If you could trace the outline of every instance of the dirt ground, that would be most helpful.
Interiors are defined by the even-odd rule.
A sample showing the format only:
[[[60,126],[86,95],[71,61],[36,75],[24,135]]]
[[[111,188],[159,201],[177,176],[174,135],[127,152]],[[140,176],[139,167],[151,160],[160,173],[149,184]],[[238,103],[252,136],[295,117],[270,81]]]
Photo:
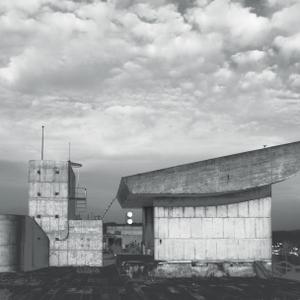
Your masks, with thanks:
[[[141,299],[158,300],[170,299],[175,300],[234,299],[266,299],[270,300],[289,299],[300,299],[300,283],[281,279],[270,279],[266,280],[255,278],[222,278],[200,279],[178,279],[130,280],[119,275],[115,265],[110,265],[102,268],[77,268],[73,267],[59,268],[53,267],[32,272],[24,273],[7,273],[0,274],[0,299],[3,300],[71,300],[92,300],[96,299],[111,300],[120,299],[137,300]]]

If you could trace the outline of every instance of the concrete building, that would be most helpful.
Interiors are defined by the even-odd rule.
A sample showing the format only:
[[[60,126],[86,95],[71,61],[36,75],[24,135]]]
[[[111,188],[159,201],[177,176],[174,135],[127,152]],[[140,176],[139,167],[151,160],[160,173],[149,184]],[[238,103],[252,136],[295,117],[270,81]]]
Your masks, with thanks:
[[[300,168],[300,142],[296,142],[217,158],[135,175],[122,178],[120,184],[117,196],[122,208],[143,208],[143,242],[146,248],[146,252],[152,254],[155,260],[160,261],[156,272],[161,276],[183,276],[200,275],[207,276],[211,273],[244,276],[254,275],[253,264],[258,261],[267,268],[271,268],[271,246],[272,242],[271,219],[271,185],[284,180],[298,172]]]
[[[49,241],[47,236],[37,223],[31,218],[27,216],[17,215],[0,215],[0,272],[32,271],[41,268],[48,267],[49,263]]]
[[[29,214],[41,227],[49,238],[50,243],[49,266],[102,266],[102,220],[88,220],[80,219],[78,212],[82,213],[82,209],[85,208],[86,198],[86,189],[77,187],[76,179],[73,168],[81,165],[67,161],[34,160],[29,162]]]
[[[104,247],[106,251],[117,253],[123,253],[121,252],[136,254],[141,254],[142,234],[142,224],[134,223],[130,225],[126,224],[107,223],[103,225],[104,229]]]

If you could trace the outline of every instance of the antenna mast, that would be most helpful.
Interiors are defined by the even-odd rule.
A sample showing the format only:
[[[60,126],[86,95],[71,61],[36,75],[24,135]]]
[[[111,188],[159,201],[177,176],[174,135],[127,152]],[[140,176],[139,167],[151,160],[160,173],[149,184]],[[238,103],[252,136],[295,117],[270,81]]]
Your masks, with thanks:
[[[44,124],[42,127],[42,137],[41,152],[41,160],[45,159],[44,158]]]
[[[71,161],[71,142],[69,142],[69,161]]]

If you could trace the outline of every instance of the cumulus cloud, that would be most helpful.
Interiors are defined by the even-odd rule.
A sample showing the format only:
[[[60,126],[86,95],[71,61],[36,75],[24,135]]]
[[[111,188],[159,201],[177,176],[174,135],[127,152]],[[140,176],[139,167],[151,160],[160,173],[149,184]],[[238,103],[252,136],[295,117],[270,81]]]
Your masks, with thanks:
[[[152,157],[182,157],[201,158],[256,148],[264,144],[273,144],[297,139],[297,115],[299,111],[299,66],[300,44],[298,28],[300,16],[297,1],[284,1],[266,0],[260,3],[240,0],[188,1],[100,1],[45,0],[7,1],[0,3],[0,55],[1,139],[10,141],[1,145],[0,154],[2,159],[29,159],[38,154],[39,126],[44,123],[47,127],[48,151],[51,158],[64,158],[66,154],[65,145],[70,139],[76,143],[76,154],[81,160],[134,158],[141,159]],[[294,125],[295,131],[289,129]]]

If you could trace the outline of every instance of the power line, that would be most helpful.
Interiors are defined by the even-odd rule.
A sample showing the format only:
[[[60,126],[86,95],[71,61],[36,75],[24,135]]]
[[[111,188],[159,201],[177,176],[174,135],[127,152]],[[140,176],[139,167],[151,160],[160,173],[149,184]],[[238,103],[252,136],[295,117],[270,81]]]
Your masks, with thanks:
[[[107,213],[116,199],[118,198],[116,197],[114,198],[113,198],[107,207],[103,215],[102,216],[102,221],[104,219]]]

